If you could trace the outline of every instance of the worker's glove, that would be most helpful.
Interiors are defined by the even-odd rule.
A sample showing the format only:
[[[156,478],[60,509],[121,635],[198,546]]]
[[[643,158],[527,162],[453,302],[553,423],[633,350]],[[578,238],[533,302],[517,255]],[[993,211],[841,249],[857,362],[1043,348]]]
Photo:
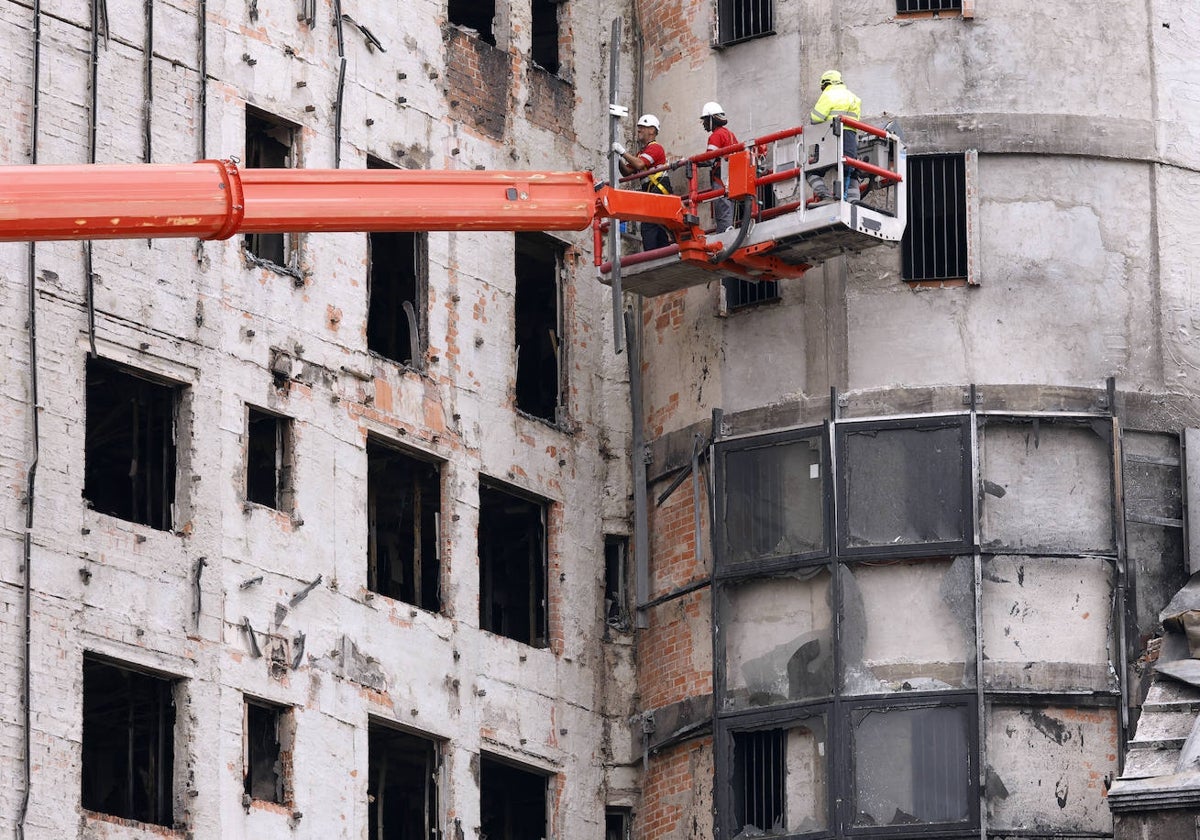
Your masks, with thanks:
[[[614,141],[612,145],[612,151],[620,155],[626,155],[626,148],[618,141]]]

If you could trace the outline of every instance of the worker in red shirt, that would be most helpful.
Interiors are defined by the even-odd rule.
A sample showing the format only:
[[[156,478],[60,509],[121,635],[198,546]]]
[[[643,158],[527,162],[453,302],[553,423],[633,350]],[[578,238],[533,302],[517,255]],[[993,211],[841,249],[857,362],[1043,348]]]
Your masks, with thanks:
[[[631,155],[619,141],[613,143],[612,150],[619,155],[618,165],[622,175],[629,175],[667,164],[665,149],[656,141],[661,124],[654,114],[644,114],[637,120],[636,127],[639,152]],[[643,249],[647,251],[667,247],[672,241],[666,228],[659,225],[643,222],[640,225]],[[643,181],[643,189],[648,192],[666,195],[671,193],[669,178],[666,172],[651,174]]]
[[[738,140],[734,134],[727,126],[727,119],[720,103],[711,101],[703,104],[701,120],[705,130],[710,132],[707,144],[707,151],[719,149],[738,144]],[[723,195],[713,200],[712,204],[716,232],[720,233],[732,227],[733,223],[733,202]],[[720,159],[715,159],[712,163],[711,178],[713,188],[724,189]]]

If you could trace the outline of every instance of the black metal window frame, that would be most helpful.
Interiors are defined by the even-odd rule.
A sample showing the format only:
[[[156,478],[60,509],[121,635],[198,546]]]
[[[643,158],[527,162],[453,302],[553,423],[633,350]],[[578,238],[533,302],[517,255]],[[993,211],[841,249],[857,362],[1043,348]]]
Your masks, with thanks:
[[[962,12],[962,0],[896,0],[897,14],[912,14],[928,12]]]
[[[969,414],[957,415],[937,415],[899,420],[884,420],[838,423],[835,428],[834,452],[837,456],[835,463],[836,552],[839,558],[871,558],[929,557],[971,553],[974,549],[973,516],[971,479],[972,469],[971,442],[971,424]],[[869,433],[903,429],[929,430],[955,427],[959,429],[959,450],[960,468],[958,472],[962,502],[958,523],[959,539],[923,543],[852,546],[846,544],[848,529],[847,471],[842,461],[847,449],[846,437],[851,434]]]
[[[826,784],[826,828],[808,832],[768,833],[772,840],[806,840],[820,838],[843,840],[859,837],[882,838],[977,838],[980,819],[980,800],[977,769],[981,760],[981,736],[976,692],[972,689],[942,692],[917,692],[881,697],[853,698],[833,697],[798,705],[718,715],[714,724],[716,831],[717,840],[728,840],[736,835],[733,777],[735,772],[735,735],[755,731],[785,730],[806,720],[823,719],[826,735],[823,758]],[[853,800],[855,762],[849,746],[853,743],[852,716],[863,711],[897,711],[936,708],[960,708],[965,715],[970,771],[968,775],[966,796],[967,818],[963,821],[889,826],[854,827],[849,809]]]
[[[907,156],[907,179],[908,223],[901,241],[901,274],[904,280],[914,282],[969,280],[971,242],[969,238],[967,184],[967,154],[959,152]]]
[[[979,436],[980,471],[978,492],[980,500],[985,499],[985,467],[982,463],[988,427],[1028,425],[1036,432],[1039,426],[1056,427],[1066,426],[1089,429],[1098,435],[1107,445],[1110,488],[1113,500],[1112,520],[1114,527],[1112,550],[1102,550],[1092,547],[1085,552],[1077,551],[1068,552],[1069,556],[1082,555],[1112,558],[1118,557],[1120,539],[1114,528],[1120,517],[1116,508],[1119,503],[1116,490],[1114,477],[1116,473],[1114,465],[1113,428],[1111,419],[1103,416],[1077,417],[1032,416],[1004,414],[980,414],[977,419],[977,432]],[[999,543],[987,543],[986,534],[981,536],[981,549],[985,555],[1021,555],[1044,556],[1055,553],[1044,548],[1030,548]],[[986,506],[987,502],[982,500],[981,505]]]
[[[720,489],[716,496],[713,536],[715,577],[719,579],[752,576],[792,568],[798,565],[822,562],[831,555],[831,517],[833,500],[831,468],[829,424],[784,432],[719,442],[715,445],[715,486]],[[726,502],[726,460],[729,454],[758,449],[766,449],[812,439],[819,437],[822,491],[821,513],[823,523],[822,546],[813,551],[759,560],[733,563],[727,555]]]
[[[723,47],[766,36],[774,35],[774,0],[717,0],[717,36],[716,46]]]

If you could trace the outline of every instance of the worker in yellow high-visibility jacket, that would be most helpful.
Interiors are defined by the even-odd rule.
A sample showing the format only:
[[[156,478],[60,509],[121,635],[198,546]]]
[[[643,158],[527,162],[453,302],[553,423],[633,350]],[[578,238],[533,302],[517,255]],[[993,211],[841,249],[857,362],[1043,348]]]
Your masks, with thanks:
[[[838,116],[846,116],[861,119],[861,99],[847,88],[838,70],[828,70],[820,77],[821,95],[810,112],[810,123],[815,124],[827,122]],[[856,172],[848,169],[845,174],[844,195],[846,201],[856,201],[860,199],[859,180]],[[822,201],[833,198],[820,172],[808,174],[808,181],[816,197]],[[844,156],[857,158],[857,134],[855,130],[843,126],[842,132]]]

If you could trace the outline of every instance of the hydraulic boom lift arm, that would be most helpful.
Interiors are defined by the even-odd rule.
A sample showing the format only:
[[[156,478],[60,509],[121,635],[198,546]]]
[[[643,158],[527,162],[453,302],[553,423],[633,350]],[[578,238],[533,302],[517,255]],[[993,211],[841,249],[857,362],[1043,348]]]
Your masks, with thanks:
[[[677,244],[671,246],[681,262],[713,272],[732,273],[755,279],[802,274],[807,265],[787,266],[770,255],[770,244],[714,241],[700,225],[698,205],[720,193],[746,205],[745,219],[765,219],[753,205],[757,190],[784,177],[797,178],[799,168],[760,177],[756,172],[757,150],[772,141],[801,135],[802,127],[687,159],[692,172],[696,161],[720,156],[728,160],[724,190],[700,191],[692,174],[687,196],[665,195],[595,183],[590,172],[451,170],[316,170],[238,167],[235,161],[206,160],[190,164],[117,164],[0,166],[0,242],[188,237],[226,239],[238,234],[304,232],[532,231],[579,230],[594,226],[597,266],[601,265],[599,228],[610,219],[660,224],[671,232]],[[899,182],[899,174],[848,159],[844,163]],[[883,131],[855,122],[855,126],[885,135]]]

